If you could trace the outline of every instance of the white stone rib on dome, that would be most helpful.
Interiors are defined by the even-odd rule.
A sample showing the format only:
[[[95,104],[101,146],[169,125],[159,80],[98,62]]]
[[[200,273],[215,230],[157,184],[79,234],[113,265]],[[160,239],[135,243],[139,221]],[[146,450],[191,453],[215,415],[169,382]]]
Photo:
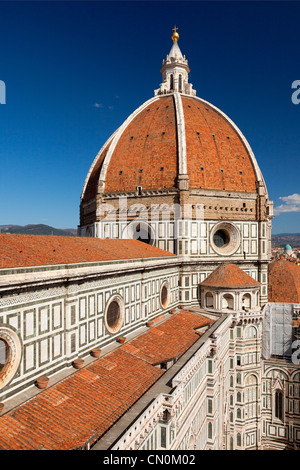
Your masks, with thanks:
[[[179,175],[188,175],[187,164],[186,130],[184,113],[182,101],[182,96],[189,98],[192,96],[182,93],[176,92],[163,95],[156,95],[145,102],[131,114],[106,142],[96,156],[85,180],[81,198],[83,200],[86,188],[90,177],[97,162],[105,148],[109,147],[103,161],[98,182],[102,184],[101,191],[105,191],[105,182],[109,165],[115,149],[124,131],[127,127],[135,118],[139,114],[147,107],[153,103],[167,96],[173,96],[176,119],[176,130],[178,142],[177,152]],[[207,101],[194,95],[192,98],[201,102],[201,103],[210,107],[225,119],[234,130],[240,138],[244,145],[250,158],[255,174],[256,180],[264,186],[266,196],[268,197],[267,188],[258,164],[253,152],[247,140],[241,131],[229,117],[221,110]]]
[[[174,95],[174,100],[176,116],[177,127],[178,149],[178,154],[179,174],[182,175],[187,175],[187,160],[186,141],[185,122],[182,102],[180,94],[177,91]]]
[[[83,200],[85,192],[89,179],[96,164],[101,154],[104,150],[109,144],[112,140],[116,133],[118,129],[109,137],[109,138],[102,147],[99,151],[94,159],[94,160],[86,177],[82,191],[81,196],[81,200]]]
[[[118,142],[122,134],[126,128],[138,114],[144,110],[148,106],[159,99],[161,97],[153,97],[147,101],[131,114],[118,129],[115,134],[108,151],[104,159],[101,170],[99,178],[99,182],[101,181],[103,184],[103,191],[105,188],[105,181],[108,167],[112,156]]]
[[[114,151],[117,145],[119,140],[127,126],[132,122],[134,118],[148,106],[157,101],[165,97],[167,95],[158,95],[148,100],[133,112],[105,143],[95,158],[86,178],[85,181],[81,196],[81,200],[83,200],[85,191],[91,174],[101,154],[109,144],[109,148],[103,162],[99,178],[99,182],[101,181],[103,185],[103,191],[105,188],[105,181],[109,164],[111,160]],[[173,93],[174,104],[176,117],[176,130],[178,141],[178,162],[179,174],[183,175],[187,175],[187,164],[186,141],[185,123],[182,103],[180,93]]]

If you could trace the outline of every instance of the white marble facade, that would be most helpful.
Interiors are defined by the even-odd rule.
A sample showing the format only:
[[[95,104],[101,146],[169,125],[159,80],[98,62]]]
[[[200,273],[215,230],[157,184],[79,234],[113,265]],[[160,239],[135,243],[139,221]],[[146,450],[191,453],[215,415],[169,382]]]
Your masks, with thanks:
[[[0,383],[0,401],[32,385],[39,375],[50,375],[57,371],[70,366],[75,357],[88,355],[92,348],[105,346],[121,335],[126,335],[142,326],[149,320],[178,304],[178,268],[176,260],[163,258],[148,261],[148,265],[141,261],[129,261],[125,263],[93,263],[93,267],[86,265],[71,265],[68,270],[68,283],[64,273],[58,268],[43,268],[38,270],[19,268],[2,273],[0,290],[2,295],[0,299],[0,333],[9,332],[11,337],[11,343],[15,345],[14,337],[19,338],[15,349],[19,352],[14,365],[14,376]],[[120,295],[125,315],[121,325],[113,335],[107,328],[105,322],[105,312],[108,304],[115,295]],[[161,304],[161,287],[165,284],[168,288],[168,297],[165,305]],[[7,282],[13,291],[7,292]],[[37,283],[41,283],[41,287],[37,289]],[[24,288],[26,276],[26,288]]]

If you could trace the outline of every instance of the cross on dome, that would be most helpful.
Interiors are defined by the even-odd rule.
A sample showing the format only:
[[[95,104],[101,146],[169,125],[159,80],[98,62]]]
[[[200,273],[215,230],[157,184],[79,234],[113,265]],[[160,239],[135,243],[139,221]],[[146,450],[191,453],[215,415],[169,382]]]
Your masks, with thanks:
[[[179,38],[179,34],[177,32],[178,27],[177,29],[176,25],[173,29],[174,33],[173,32],[172,38],[173,42],[177,42]]]
[[[163,82],[158,90],[155,90],[155,95],[167,94],[177,92],[189,95],[195,96],[196,92],[188,81],[188,75],[190,71],[187,60],[182,54],[178,44],[179,34],[177,31],[179,29],[175,26],[172,31],[174,31],[172,35],[173,44],[169,53],[164,61],[160,71],[162,74]]]

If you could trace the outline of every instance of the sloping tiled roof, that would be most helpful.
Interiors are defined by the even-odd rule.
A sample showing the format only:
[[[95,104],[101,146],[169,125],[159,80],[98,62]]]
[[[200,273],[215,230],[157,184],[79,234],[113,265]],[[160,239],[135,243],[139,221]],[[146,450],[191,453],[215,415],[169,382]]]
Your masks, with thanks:
[[[270,263],[268,270],[268,298],[269,302],[294,303],[300,303],[300,266],[296,265],[296,264],[284,259],[280,259]]]
[[[235,264],[226,263],[226,264],[221,265],[210,274],[200,285],[214,287],[227,287],[231,288],[250,287],[260,286],[261,284],[246,273]]]
[[[131,341],[128,345],[124,344],[124,349],[134,347],[134,354],[138,357],[153,364],[175,357],[182,355],[195,340],[195,333],[194,329],[199,328],[210,323],[210,320],[195,314],[184,310],[182,313],[174,315],[171,321],[166,321],[154,328],[152,328],[145,334]]]
[[[150,329],[138,338],[119,346],[116,350],[102,357],[58,383],[41,392],[33,398],[0,417],[0,449],[13,450],[64,450],[82,447],[87,441],[94,442],[136,402],[163,374],[164,370],[157,368],[153,364],[181,355],[200,338],[195,329],[210,323],[211,320],[200,315],[182,310],[160,324]]]
[[[80,237],[48,236],[8,234],[0,234],[0,268],[64,264],[107,261],[118,260],[152,258],[170,256],[175,256],[168,252],[136,240],[110,239],[104,239]]]

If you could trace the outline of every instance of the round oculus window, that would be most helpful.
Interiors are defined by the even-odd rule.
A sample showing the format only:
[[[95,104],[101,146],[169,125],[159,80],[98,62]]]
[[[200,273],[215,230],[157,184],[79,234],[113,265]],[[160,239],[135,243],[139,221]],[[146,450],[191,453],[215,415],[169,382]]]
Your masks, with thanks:
[[[110,299],[107,305],[105,313],[105,322],[107,329],[110,333],[117,333],[120,329],[123,323],[124,317],[124,304],[123,300],[121,296],[116,295]]]
[[[21,356],[21,344],[19,338],[16,333],[12,330],[8,328],[2,327],[0,330],[0,389],[7,385],[14,376],[17,371],[20,362]]]
[[[145,243],[150,245],[154,245],[155,241],[155,234],[153,229],[148,223],[143,220],[135,220],[128,225],[125,229],[122,236],[123,239],[134,239]]]
[[[228,233],[224,230],[220,229],[216,231],[213,237],[213,239],[215,246],[219,248],[223,248],[227,246],[228,245],[230,241],[230,237]]]
[[[239,231],[236,226],[230,223],[225,222],[221,222],[214,227],[211,233],[210,241],[214,251],[221,255],[230,255],[234,253],[238,248],[240,244],[240,236]]]
[[[0,338],[0,376],[2,376],[7,368],[9,363],[9,355],[10,357],[9,351],[9,347],[6,341]]]
[[[165,281],[162,285],[160,291],[160,301],[161,305],[164,309],[168,307],[170,300],[170,286],[168,281]]]

